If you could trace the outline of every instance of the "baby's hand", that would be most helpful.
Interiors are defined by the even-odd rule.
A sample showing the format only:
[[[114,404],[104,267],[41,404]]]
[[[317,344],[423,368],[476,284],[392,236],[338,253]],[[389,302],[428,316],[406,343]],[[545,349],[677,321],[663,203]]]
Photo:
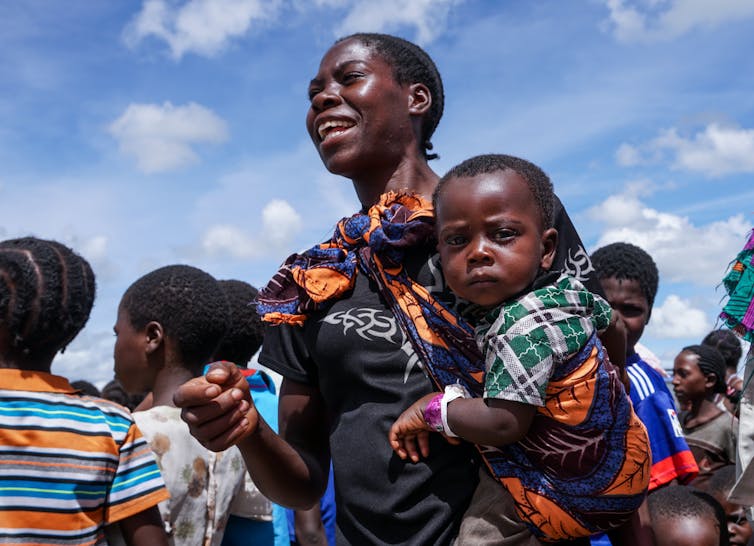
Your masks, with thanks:
[[[401,414],[392,426],[389,433],[389,441],[392,448],[400,458],[404,460],[408,457],[414,462],[419,462],[419,452],[424,458],[429,456],[429,434],[433,429],[428,426],[424,418],[424,412],[428,403],[439,393],[432,393],[421,398]]]

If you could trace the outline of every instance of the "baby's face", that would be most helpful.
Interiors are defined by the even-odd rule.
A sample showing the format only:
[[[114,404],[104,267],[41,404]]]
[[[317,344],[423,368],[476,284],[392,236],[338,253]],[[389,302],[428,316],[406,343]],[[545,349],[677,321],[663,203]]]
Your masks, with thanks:
[[[484,174],[469,178],[452,178],[446,182],[437,200],[438,248],[446,281],[452,290],[462,298],[483,306],[497,306],[527,288],[535,278],[540,268],[549,269],[555,252],[556,234],[554,229],[543,230],[540,210],[525,180],[515,171],[508,170]]]
[[[655,518],[652,525],[655,536],[655,546],[720,546],[720,531],[717,522],[710,517],[692,516],[677,518]]]

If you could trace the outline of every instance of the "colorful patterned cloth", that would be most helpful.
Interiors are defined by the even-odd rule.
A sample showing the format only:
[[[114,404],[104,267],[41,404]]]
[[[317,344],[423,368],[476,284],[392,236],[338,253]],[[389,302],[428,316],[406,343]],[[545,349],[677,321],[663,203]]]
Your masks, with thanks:
[[[649,476],[646,432],[632,410],[618,377],[604,366],[604,350],[594,334],[571,363],[551,375],[544,408],[539,413],[552,415],[536,421],[529,434],[534,439],[527,444],[521,442],[502,450],[478,447],[488,466],[514,494],[520,515],[540,538],[553,540],[581,537],[618,525],[642,502]],[[331,240],[300,255],[291,256],[259,296],[257,306],[265,321],[301,324],[308,314],[349,291],[358,270],[376,283],[419,358],[439,389],[458,382],[477,398],[484,394],[484,361],[475,341],[473,328],[407,275],[402,265],[406,251],[434,244],[433,214],[430,205],[418,196],[389,193],[367,212],[340,221]],[[559,479],[552,483],[542,483],[542,472],[525,469],[530,452],[536,452]],[[573,389],[573,377],[577,369],[582,375],[582,389]],[[590,471],[579,463],[582,458],[590,459]],[[556,426],[555,414],[563,421],[561,427]],[[593,420],[603,427],[597,433]],[[583,433],[579,423],[589,423]],[[600,497],[588,496],[599,491]],[[575,467],[581,471],[569,474]]]
[[[723,280],[723,284],[728,294],[729,298],[720,315],[726,326],[748,341],[754,343],[754,230],[752,230],[744,247],[733,262],[729,271]]]
[[[484,397],[509,400],[537,406],[538,410],[527,434],[521,441],[498,449],[487,447],[482,450],[490,470],[506,487],[516,502],[518,515],[534,529],[535,535],[544,540],[576,538],[612,528],[625,521],[642,502],[649,482],[650,460],[646,430],[634,413],[630,402],[596,334],[610,324],[611,309],[606,301],[588,291],[575,279],[563,275],[554,284],[536,289],[490,312],[477,327],[476,339],[485,356],[486,377]]]
[[[102,399],[81,395],[62,377],[47,373],[12,369],[0,369],[0,534],[0,544],[58,546],[107,545],[104,527],[150,508],[169,497],[152,453],[126,408]]]

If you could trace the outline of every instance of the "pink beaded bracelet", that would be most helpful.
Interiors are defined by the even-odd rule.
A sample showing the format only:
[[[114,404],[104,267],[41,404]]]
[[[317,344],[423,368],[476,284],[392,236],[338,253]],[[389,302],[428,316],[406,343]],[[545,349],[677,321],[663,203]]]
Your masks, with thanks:
[[[429,426],[438,432],[443,432],[444,430],[442,418],[442,413],[441,402],[443,397],[443,393],[439,393],[430,400],[424,411],[424,419],[428,426]]]

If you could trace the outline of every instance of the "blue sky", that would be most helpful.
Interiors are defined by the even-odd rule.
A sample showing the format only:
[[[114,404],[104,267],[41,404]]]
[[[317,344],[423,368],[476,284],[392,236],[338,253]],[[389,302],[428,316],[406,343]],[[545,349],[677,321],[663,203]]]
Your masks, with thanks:
[[[589,250],[618,239],[633,242],[651,252],[661,271],[660,289],[644,342],[668,367],[681,347],[699,341],[714,325],[724,294],[718,285],[754,221],[754,0],[596,0],[521,2],[466,0],[149,0],[126,2],[20,0],[0,4],[0,239],[28,235],[58,239],[76,248],[92,263],[98,278],[98,296],[89,324],[53,366],[57,373],[102,384],[112,377],[112,329],[120,296],[133,280],[159,266],[178,262],[199,266],[219,278],[237,278],[262,286],[288,254],[327,237],[335,220],[356,210],[356,201],[349,181],[327,174],[305,132],[306,89],[322,54],[337,37],[356,31],[387,31],[418,42],[435,58],[446,86],[446,111],[433,141],[440,158],[432,164],[439,174],[469,156],[492,151],[522,156],[545,168]]]

